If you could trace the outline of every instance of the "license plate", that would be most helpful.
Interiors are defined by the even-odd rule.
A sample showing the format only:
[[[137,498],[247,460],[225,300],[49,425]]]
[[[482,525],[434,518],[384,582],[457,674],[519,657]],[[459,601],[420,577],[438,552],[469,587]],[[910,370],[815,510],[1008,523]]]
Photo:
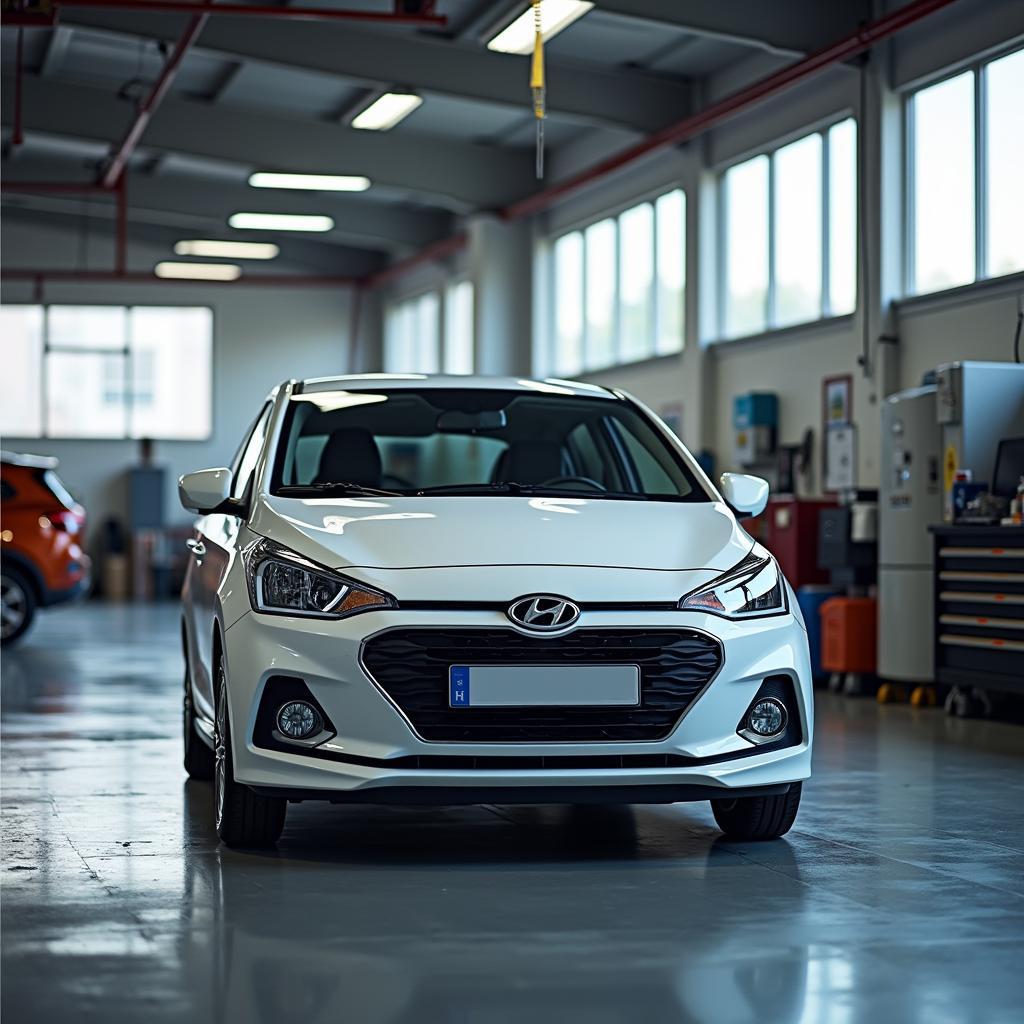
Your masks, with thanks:
[[[619,706],[637,706],[639,702],[639,668],[635,665],[601,666],[451,666],[449,671],[450,707],[456,707]]]

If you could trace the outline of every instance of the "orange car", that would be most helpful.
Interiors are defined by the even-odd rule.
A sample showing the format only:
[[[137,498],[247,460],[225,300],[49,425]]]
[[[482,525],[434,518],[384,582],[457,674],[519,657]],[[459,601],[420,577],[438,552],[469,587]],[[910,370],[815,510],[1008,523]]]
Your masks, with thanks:
[[[0,495],[2,502],[0,530],[0,643],[6,645],[16,640],[29,628],[37,608],[55,604],[84,595],[89,589],[91,561],[81,548],[85,523],[85,509],[73,499],[56,473],[57,459],[4,452],[0,454]]]

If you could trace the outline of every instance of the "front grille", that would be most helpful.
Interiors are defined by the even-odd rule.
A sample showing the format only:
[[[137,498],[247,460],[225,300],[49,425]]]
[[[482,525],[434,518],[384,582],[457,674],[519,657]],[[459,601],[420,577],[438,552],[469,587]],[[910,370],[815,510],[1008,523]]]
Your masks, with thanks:
[[[666,737],[722,664],[721,645],[712,637],[687,629],[581,629],[559,638],[526,636],[510,629],[393,629],[367,640],[362,659],[368,673],[404,713],[422,739],[447,742],[575,742],[652,741]],[[578,707],[450,708],[448,674],[451,665],[490,665],[543,665],[634,664],[639,666],[641,699],[639,707]]]

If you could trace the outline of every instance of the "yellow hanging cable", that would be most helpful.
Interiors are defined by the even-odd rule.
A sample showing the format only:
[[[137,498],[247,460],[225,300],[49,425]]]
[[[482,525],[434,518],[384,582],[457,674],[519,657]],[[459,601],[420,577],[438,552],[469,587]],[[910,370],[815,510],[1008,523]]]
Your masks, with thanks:
[[[546,95],[541,7],[542,0],[531,0],[533,9],[535,26],[535,37],[531,68],[530,86],[532,91],[534,113],[536,125],[536,178],[541,179],[544,174],[544,120],[546,116]]]

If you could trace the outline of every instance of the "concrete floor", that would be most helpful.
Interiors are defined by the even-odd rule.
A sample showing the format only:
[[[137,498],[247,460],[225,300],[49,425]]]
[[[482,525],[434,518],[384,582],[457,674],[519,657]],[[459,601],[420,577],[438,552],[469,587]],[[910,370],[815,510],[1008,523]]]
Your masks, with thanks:
[[[704,805],[638,809],[293,807],[277,853],[243,854],[219,848],[212,833],[209,786],[185,781],[180,765],[180,674],[175,607],[113,609],[95,605],[45,614],[22,647],[3,655],[3,1013],[5,1021],[161,1021],[446,1022],[775,1022],[1020,1022],[1024,916],[1024,732],[1020,726],[948,719],[942,713],[820,697],[815,772],[794,831],[784,840],[762,845],[725,844]]]

